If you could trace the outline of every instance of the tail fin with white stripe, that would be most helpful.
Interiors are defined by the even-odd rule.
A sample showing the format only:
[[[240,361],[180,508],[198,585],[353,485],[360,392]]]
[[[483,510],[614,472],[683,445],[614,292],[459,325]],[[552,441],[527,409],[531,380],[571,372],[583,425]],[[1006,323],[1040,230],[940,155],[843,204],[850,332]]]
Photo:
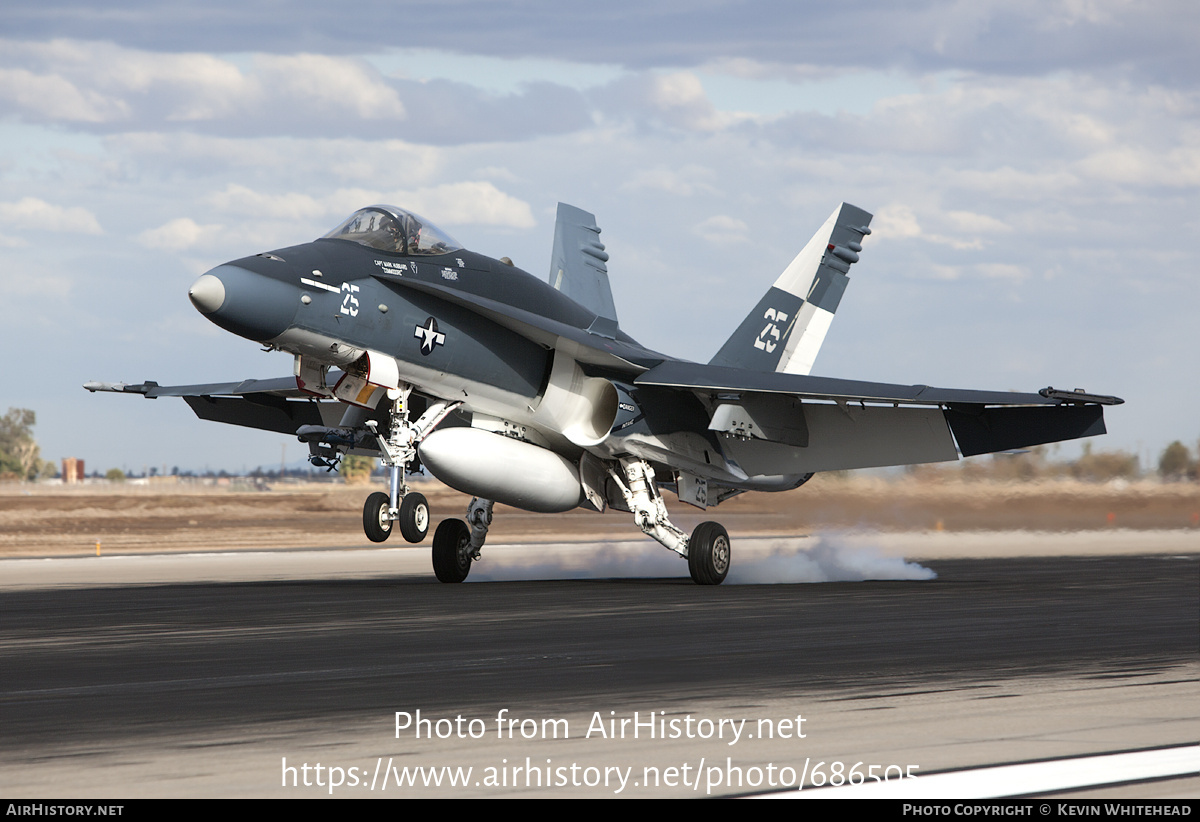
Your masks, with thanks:
[[[857,262],[863,236],[870,233],[871,214],[843,202],[795,258],[711,361],[710,364],[770,372],[809,374],[849,279],[847,275],[851,264]]]

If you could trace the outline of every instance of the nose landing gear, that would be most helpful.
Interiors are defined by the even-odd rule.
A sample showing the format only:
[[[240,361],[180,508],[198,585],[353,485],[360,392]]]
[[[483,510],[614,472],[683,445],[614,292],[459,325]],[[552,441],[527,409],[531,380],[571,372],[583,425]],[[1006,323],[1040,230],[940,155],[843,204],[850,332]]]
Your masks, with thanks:
[[[372,542],[384,542],[389,538],[393,529],[393,522],[398,522],[401,535],[410,543],[421,543],[428,533],[430,521],[430,507],[424,495],[417,492],[410,492],[403,495],[399,509],[395,518],[390,515],[392,509],[389,494],[381,492],[375,492],[368,497],[364,506],[363,516],[364,532]]]
[[[431,516],[429,504],[423,494],[411,492],[404,495],[399,509],[399,521],[401,533],[405,540],[411,543],[418,543],[424,540],[429,530]]]
[[[394,523],[398,523],[401,535],[410,543],[420,543],[428,534],[431,517],[430,506],[423,494],[410,492],[406,479],[407,470],[416,460],[416,445],[456,408],[462,403],[432,402],[416,423],[409,423],[407,399],[411,391],[411,386],[403,386],[394,400],[389,417],[389,429],[386,436],[379,434],[375,420],[368,420],[365,424],[375,438],[384,464],[390,467],[389,493],[377,492],[371,494],[365,502],[363,514],[364,533],[372,542],[385,542],[391,534]]]

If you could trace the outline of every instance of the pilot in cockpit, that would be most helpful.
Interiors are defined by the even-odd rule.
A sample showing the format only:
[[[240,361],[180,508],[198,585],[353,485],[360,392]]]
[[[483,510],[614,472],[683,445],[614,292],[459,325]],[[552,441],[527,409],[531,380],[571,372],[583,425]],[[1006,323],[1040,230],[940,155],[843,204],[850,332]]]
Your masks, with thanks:
[[[358,211],[324,238],[349,240],[378,250],[408,255],[424,255],[431,256],[449,253],[461,248],[457,241],[416,215],[401,209],[389,206],[372,206]]]

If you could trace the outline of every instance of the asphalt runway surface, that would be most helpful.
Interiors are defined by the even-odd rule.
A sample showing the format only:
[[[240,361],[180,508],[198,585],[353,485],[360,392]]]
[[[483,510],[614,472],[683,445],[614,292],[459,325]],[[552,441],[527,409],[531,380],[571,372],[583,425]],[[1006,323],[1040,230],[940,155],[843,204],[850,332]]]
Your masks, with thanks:
[[[507,579],[440,585],[426,568],[426,551],[283,552],[0,562],[0,769],[7,794],[37,797],[441,795],[442,796],[693,796],[751,793],[740,768],[918,767],[917,773],[1193,743],[1200,738],[1200,557],[1193,553],[926,560],[918,570],[884,563],[884,572],[916,578],[924,568],[937,577],[815,583],[695,586],[686,577],[643,573],[656,567],[627,564],[608,578],[540,578],[595,556],[585,545],[525,548],[542,563],[515,562]],[[473,776],[461,786],[380,786],[377,778],[399,768],[471,767]],[[1196,796],[1200,779],[1166,780],[1127,787],[1125,796]],[[695,776],[716,761],[727,769],[725,783],[700,785]],[[623,767],[635,776],[626,785],[617,781]]]

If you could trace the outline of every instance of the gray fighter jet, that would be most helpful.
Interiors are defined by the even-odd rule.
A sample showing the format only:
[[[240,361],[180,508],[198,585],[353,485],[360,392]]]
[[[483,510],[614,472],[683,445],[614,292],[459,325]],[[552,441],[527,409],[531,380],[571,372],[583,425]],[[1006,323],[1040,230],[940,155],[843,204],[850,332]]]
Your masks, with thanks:
[[[703,585],[723,582],[731,564],[730,536],[717,522],[703,522],[689,535],[671,523],[661,490],[703,509],[744,492],[796,489],[819,471],[932,462],[1105,433],[1102,406],[1122,402],[1119,398],[1050,388],[1027,394],[865,382],[808,375],[863,247],[872,215],[847,203],[839,206],[706,365],[646,350],[620,329],[610,288],[604,247],[593,214],[559,204],[548,283],[502,260],[467,251],[449,235],[413,212],[382,204],[361,209],[320,240],[227,262],[199,277],[188,293],[195,307],[218,327],[294,356],[294,376],[275,380],[180,386],[87,383],[86,389],[183,398],[200,418],[293,435],[309,444],[311,462],[333,468],[346,453],[377,455],[390,470],[390,492],[369,495],[362,516],[367,537],[386,541],[395,525],[410,543],[424,540],[430,525],[429,504],[406,481],[422,465],[444,483],[474,497],[464,519],[443,520],[431,543],[434,571],[441,582],[462,582],[484,546],[495,501],[540,513],[611,507],[631,514],[642,531],[687,560],[692,579]]]

